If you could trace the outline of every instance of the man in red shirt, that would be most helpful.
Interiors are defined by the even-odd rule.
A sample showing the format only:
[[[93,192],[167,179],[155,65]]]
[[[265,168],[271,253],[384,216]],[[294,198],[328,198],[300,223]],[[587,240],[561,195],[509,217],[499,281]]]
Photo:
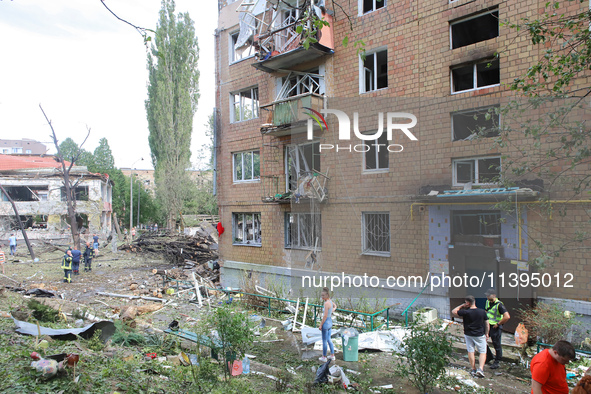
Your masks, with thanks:
[[[532,394],[569,394],[569,389],[566,380],[566,372],[565,365],[575,358],[575,351],[573,346],[569,342],[560,340],[550,349],[546,349],[534,356],[531,362],[530,367],[532,375]]]

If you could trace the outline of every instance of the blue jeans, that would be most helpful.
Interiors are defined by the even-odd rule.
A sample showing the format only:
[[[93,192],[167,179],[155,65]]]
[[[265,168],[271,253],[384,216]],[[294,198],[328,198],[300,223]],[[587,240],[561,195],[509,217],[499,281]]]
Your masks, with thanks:
[[[14,255],[16,252],[16,245],[10,245],[10,255]]]
[[[322,335],[323,356],[327,356],[327,342],[330,349],[330,354],[334,354],[334,346],[331,340],[332,321],[326,321],[321,328],[322,334]]]

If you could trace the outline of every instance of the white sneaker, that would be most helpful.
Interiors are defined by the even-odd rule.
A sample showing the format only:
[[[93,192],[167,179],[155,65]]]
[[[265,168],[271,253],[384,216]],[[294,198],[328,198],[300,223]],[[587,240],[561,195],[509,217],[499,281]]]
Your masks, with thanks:
[[[481,370],[483,369],[478,368],[476,372],[476,375],[479,377],[485,377],[485,375],[483,371]]]
[[[328,356],[327,358],[332,360],[335,361],[336,359],[337,358],[333,355]]]
[[[327,357],[323,356],[319,358],[319,362],[320,361],[324,363],[327,362]]]

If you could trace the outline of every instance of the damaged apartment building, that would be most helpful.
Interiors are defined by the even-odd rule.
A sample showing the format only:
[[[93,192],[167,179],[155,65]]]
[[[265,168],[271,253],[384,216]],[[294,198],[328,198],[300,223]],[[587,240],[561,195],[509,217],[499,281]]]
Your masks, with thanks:
[[[27,235],[31,238],[44,238],[66,232],[69,228],[65,190],[59,164],[53,156],[45,155],[40,156],[0,155],[0,183],[10,198],[14,201],[25,228],[33,230]],[[73,166],[69,174],[75,186],[74,194],[76,201],[77,222],[82,233],[105,233],[111,231],[112,209],[112,184],[107,175],[92,173],[82,166]],[[19,229],[11,203],[5,194],[0,192],[0,232],[6,234]]]
[[[506,85],[525,73],[541,54],[526,34],[520,35],[500,22],[536,14],[544,3],[533,0],[475,0],[405,1],[377,0],[329,1],[311,0],[220,0],[216,47],[216,173],[221,223],[226,230],[220,239],[223,285],[239,287],[242,272],[258,272],[263,279],[285,281],[295,294],[301,291],[301,278],[312,273],[326,275],[368,275],[378,282],[336,290],[336,297],[384,298],[404,309],[424,287],[430,275],[468,275],[495,279],[466,287],[449,284],[427,288],[417,303],[436,307],[445,318],[469,291],[481,299],[488,287],[499,287],[498,295],[512,311],[535,300],[562,299],[567,309],[591,316],[591,273],[587,257],[575,249],[562,252],[543,272],[561,280],[548,287],[506,282],[510,274],[534,274],[527,262],[541,253],[534,239],[549,244],[557,234],[573,234],[588,221],[589,197],[572,199],[563,217],[542,212],[542,200],[551,205],[572,198],[567,190],[533,175],[519,180],[514,187],[504,187],[498,182],[503,166],[530,144],[517,140],[504,148],[495,145],[495,125],[510,121],[501,117],[499,109],[515,95]],[[308,25],[298,27],[300,19],[313,13],[326,22],[303,47]],[[389,277],[421,276],[425,283],[388,282]],[[412,122],[417,121],[407,133],[390,125]],[[567,11],[574,12],[585,5],[576,4]],[[318,296],[319,288],[307,294]],[[589,117],[588,108],[579,116]],[[346,113],[345,121],[335,116]],[[499,207],[504,200],[512,205]]]

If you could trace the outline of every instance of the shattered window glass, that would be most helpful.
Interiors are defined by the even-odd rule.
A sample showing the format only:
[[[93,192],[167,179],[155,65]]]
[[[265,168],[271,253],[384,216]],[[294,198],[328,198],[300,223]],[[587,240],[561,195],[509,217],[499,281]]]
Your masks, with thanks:
[[[388,146],[387,134],[383,132],[378,139],[373,141],[368,141],[366,142],[370,149],[365,153],[365,170],[380,170],[389,168],[389,158],[387,146]]]
[[[319,248],[321,247],[321,218],[320,214],[312,213],[287,213],[285,218],[286,224],[286,233],[285,246],[287,248],[302,249],[314,249],[315,245]]]
[[[499,34],[499,12],[496,10],[456,22],[452,22],[451,25],[452,49],[458,48],[497,37]]]
[[[452,119],[453,141],[468,140],[475,138],[478,136],[491,137],[499,135],[500,117],[497,105],[492,107],[487,107],[471,110],[452,113]]]
[[[464,159],[453,161],[454,177],[454,185],[461,185],[471,183],[475,185],[493,184],[500,181],[501,162],[499,157],[494,157],[490,158]]]
[[[259,117],[259,109],[258,88],[251,88],[240,92],[231,94],[230,97],[232,114],[231,115],[231,122],[236,122],[254,119]]]
[[[299,179],[315,171],[320,171],[320,143],[308,143],[310,144],[293,145],[286,148],[286,174],[288,190],[297,190]]]
[[[259,246],[261,243],[261,213],[233,213],[233,245],[252,245]]]

